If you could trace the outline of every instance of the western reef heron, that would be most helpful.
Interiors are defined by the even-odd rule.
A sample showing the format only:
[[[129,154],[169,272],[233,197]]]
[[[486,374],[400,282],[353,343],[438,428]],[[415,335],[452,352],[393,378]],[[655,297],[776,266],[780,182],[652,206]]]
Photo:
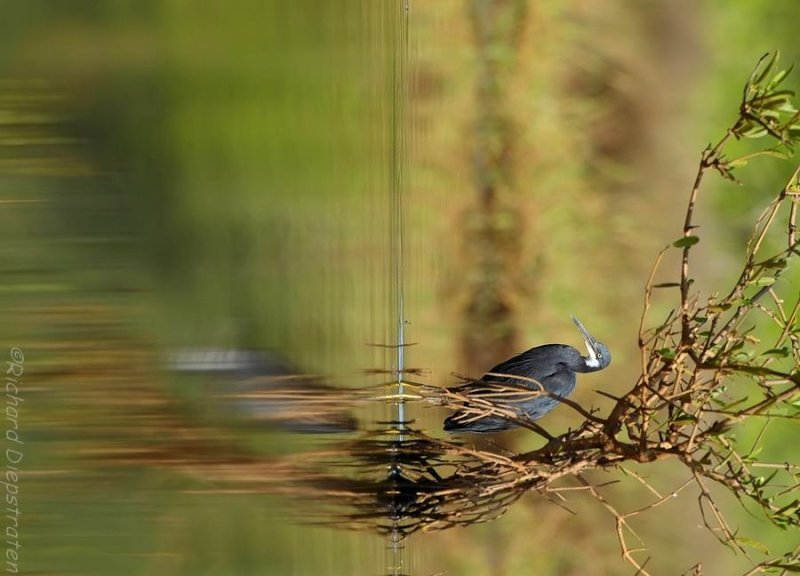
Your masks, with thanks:
[[[578,319],[572,316],[573,321],[582,335],[588,352],[588,356],[582,356],[578,350],[566,344],[548,344],[532,348],[497,365],[479,380],[448,389],[466,398],[483,396],[485,405],[486,399],[494,397],[502,408],[515,412],[520,419],[537,420],[549,412],[559,404],[559,398],[566,398],[574,390],[576,383],[576,373],[586,373],[602,370],[610,364],[611,356],[607,347],[592,336]],[[515,422],[498,415],[480,416],[480,406],[467,402],[466,406],[445,419],[444,430],[450,432],[467,432],[486,433],[506,430],[519,426]],[[535,383],[540,383],[544,390],[540,395],[513,402],[513,389],[541,390]],[[501,389],[504,385],[510,385],[511,392],[491,392]]]

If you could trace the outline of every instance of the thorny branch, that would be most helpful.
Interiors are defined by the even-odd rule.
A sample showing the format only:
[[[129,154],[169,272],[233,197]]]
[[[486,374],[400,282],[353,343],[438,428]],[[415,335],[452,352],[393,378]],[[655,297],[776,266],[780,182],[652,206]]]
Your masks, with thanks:
[[[526,466],[519,483],[546,493],[565,469],[614,515],[623,556],[641,574],[648,574],[645,560],[639,560],[627,541],[633,532],[626,519],[661,505],[673,495],[662,496],[637,476],[657,497],[653,503],[628,514],[617,511],[581,474],[592,469],[621,469],[625,462],[647,463],[672,458],[685,464],[689,477],[674,493],[693,485],[699,494],[698,503],[705,526],[723,543],[746,556],[745,543],[732,528],[709,490],[710,482],[726,488],[743,503],[755,503],[771,522],[781,527],[800,527],[800,472],[797,464],[761,462],[758,455],[768,434],[767,423],[779,418],[800,424],[800,301],[796,284],[783,278],[798,275],[797,211],[800,200],[800,166],[759,216],[738,279],[723,297],[716,293],[704,296],[693,291],[692,264],[693,247],[699,240],[694,215],[707,172],[714,171],[735,182],[734,172],[759,155],[787,158],[800,135],[800,117],[792,104],[793,91],[777,89],[789,71],[776,71],[778,55],[764,56],[746,84],[737,119],[717,143],[703,151],[687,206],[682,237],[658,255],[645,289],[644,307],[639,332],[642,372],[634,386],[619,399],[605,418],[562,400],[586,418],[579,427],[550,441],[542,448],[512,457]],[[520,421],[508,404],[513,401],[506,391],[499,391],[503,401],[484,410],[471,399],[447,397],[450,407],[475,410],[474,419],[490,414],[502,415],[530,428],[530,422]],[[663,320],[654,325],[651,316],[656,290],[679,287],[679,303]],[[754,561],[750,574],[800,570],[800,554],[795,550],[777,560]],[[682,251],[679,282],[654,284],[664,254],[675,247]],[[764,137],[772,146],[729,161],[723,154],[735,140]],[[751,422],[763,422],[754,444],[746,447],[736,439],[736,431]],[[540,388],[527,394],[545,394]],[[701,574],[700,565],[692,573]]]

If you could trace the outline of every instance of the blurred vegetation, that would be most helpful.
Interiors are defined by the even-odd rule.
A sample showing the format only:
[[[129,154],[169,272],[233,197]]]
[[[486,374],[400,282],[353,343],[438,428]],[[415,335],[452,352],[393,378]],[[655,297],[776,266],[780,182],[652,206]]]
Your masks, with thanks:
[[[26,571],[135,574],[360,573],[383,564],[383,541],[290,525],[281,504],[265,498],[191,494],[196,482],[157,469],[109,471],[89,456],[99,447],[166,449],[166,453],[232,454],[308,448],[306,441],[236,432],[219,439],[202,402],[210,387],[163,374],[163,353],[175,347],[212,345],[277,349],[308,372],[328,374],[340,385],[380,383],[385,375],[361,375],[363,368],[389,368],[392,351],[364,345],[391,343],[394,331],[390,266],[392,115],[399,104],[393,86],[403,4],[365,0],[290,3],[241,0],[233,6],[203,6],[171,0],[62,3],[29,0],[2,7],[0,31],[0,183],[4,320],[1,340],[23,348],[29,361],[26,431],[32,441],[26,482]],[[463,353],[480,346],[482,330],[516,335],[503,348],[572,339],[568,313],[588,318],[615,353],[615,365],[598,388],[620,393],[638,370],[635,340],[643,283],[653,254],[675,237],[698,147],[732,119],[728,111],[755,56],[780,47],[785,62],[800,62],[794,27],[800,9],[789,3],[759,1],[556,2],[410,0],[406,287],[410,361],[439,385],[472,363]],[[499,523],[410,539],[406,571],[425,575],[446,569],[459,574],[629,574],[619,557],[612,522],[577,496],[577,517],[539,500],[523,502]],[[512,222],[514,232],[501,277],[488,279],[507,306],[502,326],[485,326],[468,317],[471,287],[488,281],[467,243],[471,213],[481,219],[474,150],[506,135],[513,139],[497,181],[509,186],[498,223]],[[697,255],[705,265],[698,286],[729,280],[757,207],[789,174],[755,162],[743,187],[720,183]],[[678,501],[639,531],[653,547],[653,572],[678,573],[698,558],[727,575],[746,563],[721,554],[701,531],[675,530],[675,518],[692,525]],[[519,22],[503,21],[496,38],[477,38],[480,10],[503,9]],[[479,80],[490,62],[501,62],[501,84],[483,86],[498,97],[490,111],[481,104]],[[757,525],[769,547],[785,547],[794,537],[743,515],[740,523]],[[765,445],[765,459],[782,460],[792,444],[780,440]],[[585,405],[609,406],[611,401],[583,388],[577,398]],[[427,428],[438,429],[441,413],[430,410],[415,415]],[[564,430],[575,422],[568,410],[549,421]],[[534,441],[519,434],[504,440],[523,450]],[[614,489],[627,499],[642,495],[625,482]],[[668,485],[675,472],[665,466],[654,482]]]

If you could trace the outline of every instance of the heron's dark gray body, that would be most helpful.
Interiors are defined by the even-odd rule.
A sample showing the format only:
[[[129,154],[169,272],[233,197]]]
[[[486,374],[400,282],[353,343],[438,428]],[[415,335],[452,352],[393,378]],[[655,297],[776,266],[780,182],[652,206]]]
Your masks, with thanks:
[[[610,354],[607,347],[593,338],[577,319],[573,318],[585,340],[589,356],[584,357],[572,346],[561,344],[548,344],[532,348],[496,366],[478,381],[450,389],[468,397],[488,389],[486,382],[528,387],[533,390],[539,390],[537,385],[525,379],[532,379],[541,384],[548,393],[564,398],[572,393],[576,385],[576,374],[601,370],[610,364]],[[458,410],[444,421],[444,431],[493,432],[505,430],[518,426],[513,422],[498,416],[489,416],[475,420],[474,413],[464,410]],[[545,415],[559,404],[559,399],[546,395],[542,395],[527,400],[503,403],[504,407],[512,409],[522,417],[535,420]]]

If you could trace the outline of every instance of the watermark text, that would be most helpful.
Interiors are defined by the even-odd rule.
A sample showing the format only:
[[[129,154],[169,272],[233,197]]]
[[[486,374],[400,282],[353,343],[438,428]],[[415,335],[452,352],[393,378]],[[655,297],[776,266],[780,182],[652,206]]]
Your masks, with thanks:
[[[21,430],[20,423],[24,400],[21,396],[25,357],[21,348],[13,347],[10,351],[5,374],[5,460],[1,483],[5,489],[5,565],[7,573],[19,573],[20,558],[22,546],[20,542],[20,488],[19,484],[25,444]]]

